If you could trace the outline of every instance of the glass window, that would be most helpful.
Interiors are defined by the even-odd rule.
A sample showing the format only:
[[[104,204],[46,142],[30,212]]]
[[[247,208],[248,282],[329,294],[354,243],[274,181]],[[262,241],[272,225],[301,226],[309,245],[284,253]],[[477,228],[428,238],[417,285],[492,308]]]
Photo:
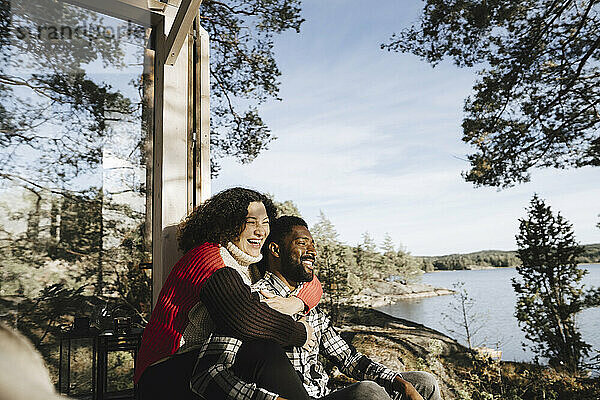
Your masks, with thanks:
[[[149,314],[151,279],[139,266],[151,262],[150,229],[152,144],[153,60],[147,46],[149,29],[76,6],[49,0],[1,2],[0,37],[0,317],[26,334],[44,351],[44,346],[51,344],[59,326],[70,321],[68,316],[87,314],[101,301],[127,305],[138,316]]]

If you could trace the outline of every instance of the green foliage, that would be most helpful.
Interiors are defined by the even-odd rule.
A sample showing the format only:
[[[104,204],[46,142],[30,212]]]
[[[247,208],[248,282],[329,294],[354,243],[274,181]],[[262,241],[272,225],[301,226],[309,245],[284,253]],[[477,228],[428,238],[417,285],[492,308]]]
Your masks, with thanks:
[[[325,308],[329,311],[330,317],[333,322],[338,320],[340,306],[344,304],[347,297],[357,289],[349,284],[355,279],[352,273],[354,264],[352,255],[348,247],[343,245],[339,240],[334,226],[321,210],[318,222],[311,228],[311,232],[315,241],[317,249],[317,254],[316,273],[323,286]]]
[[[464,108],[466,115],[463,121],[463,140],[475,149],[468,157],[472,169],[464,174],[465,179],[475,184],[505,187],[530,180],[530,168],[554,167],[558,168],[592,166],[600,166],[600,117],[595,106],[600,98],[600,52],[599,9],[596,1],[579,1],[531,0],[522,1],[494,0],[485,2],[461,0],[444,1],[426,0],[420,21],[391,38],[382,48],[394,51],[413,53],[435,66],[444,59],[449,58],[460,67],[479,66],[479,80],[475,83],[473,95],[466,99]]]
[[[368,282],[372,280],[392,279],[399,279],[406,282],[419,279],[422,272],[420,265],[411,255],[402,248],[397,249],[390,235],[386,233],[379,252],[373,239],[367,231],[362,234],[363,242],[352,248],[352,251],[358,268],[356,273],[364,282]]]
[[[66,315],[79,315],[86,310],[90,310],[89,298],[84,293],[84,285],[74,289],[65,286],[65,284],[60,283],[46,286],[34,297],[30,298],[26,297],[14,298],[14,302],[9,302],[5,304],[6,309],[4,315],[9,316],[7,322],[12,325],[24,334],[38,347],[48,338],[57,335],[62,325],[67,322]]]
[[[443,346],[441,341],[433,338],[427,341],[426,348],[426,356],[417,359],[418,370],[433,371],[440,370],[440,360],[439,358],[443,350]]]
[[[99,252],[102,245],[101,227],[102,221],[102,202],[100,198],[102,195],[98,190],[94,190],[95,193],[65,197],[61,203],[60,207],[58,229],[54,231],[56,236],[52,238],[56,241],[56,245],[51,247],[48,252],[51,258],[56,259],[62,259],[68,261],[74,261],[82,256],[89,255]],[[58,236],[55,232],[59,232]]]
[[[297,205],[293,201],[289,200],[284,201],[280,202],[274,199],[272,195],[268,194],[268,196],[273,202],[277,210],[277,217],[285,215],[292,216],[296,216],[302,218],[302,216]]]
[[[366,280],[373,278],[380,278],[384,275],[382,270],[381,272],[382,259],[382,255],[376,251],[376,245],[373,239],[368,232],[363,232],[362,237],[363,241],[354,248],[354,254],[358,267],[357,274],[361,279]]]
[[[133,356],[130,352],[120,351],[116,351],[108,353],[108,360],[107,367],[108,365],[107,375],[109,386],[106,390],[110,391],[121,391],[133,388],[133,381],[134,363]]]
[[[391,276],[402,279],[406,282],[418,280],[421,276],[423,271],[419,262],[402,248],[396,250],[396,247],[390,235],[386,234],[383,242],[380,247],[382,251],[381,264],[381,271],[387,279]]]
[[[423,370],[433,373],[437,379],[444,399],[501,400],[540,400],[545,399],[576,400],[596,400],[600,398],[600,376],[586,377],[576,376],[557,371],[550,367],[530,363],[495,360],[478,353],[474,354],[464,347],[455,345],[453,341],[423,326],[415,326],[410,329],[398,329],[403,322],[374,310],[357,307],[344,307],[344,322],[353,328],[342,333],[360,352],[391,367],[391,358],[400,360],[406,370]],[[339,377],[331,380],[340,382]]]
[[[323,285],[324,299],[334,322],[338,318],[340,307],[348,302],[352,296],[382,280],[396,280],[409,281],[418,279],[422,272],[420,265],[411,255],[401,249],[397,250],[390,236],[386,235],[382,248],[383,252],[379,252],[373,238],[367,233],[363,233],[363,242],[355,246],[349,246],[340,242],[334,226],[321,210],[318,222],[310,229],[316,243],[318,256],[317,261],[316,273]]]
[[[99,297],[107,295],[115,301],[127,304],[130,310],[145,319],[150,309],[151,279],[138,267],[140,262],[148,259],[149,254],[144,241],[144,225],[140,222],[140,215],[124,204],[119,204],[95,191],[89,196],[76,196],[64,197],[41,191],[36,197],[29,196],[35,204],[41,203],[40,207],[32,207],[27,201],[18,205],[29,211],[26,231],[6,232],[0,240],[3,251],[0,296],[23,296],[28,299],[35,298],[45,288],[55,284],[60,284],[69,289],[87,287],[86,296],[95,292]],[[10,219],[22,220],[22,213],[13,205],[0,203]],[[39,313],[39,324],[45,324],[44,315]],[[80,315],[86,311],[82,309],[75,314]]]
[[[419,264],[421,269],[427,272],[438,270],[463,270],[493,267],[515,267],[521,264],[516,251],[485,250],[476,252],[464,254],[457,254],[438,256],[414,256],[415,262]],[[600,244],[583,245],[584,251],[577,259],[577,263],[600,263]]]
[[[547,358],[552,366],[565,369],[570,372],[581,371],[583,358],[589,354],[591,346],[583,341],[576,323],[576,314],[586,307],[585,297],[592,292],[583,290],[582,279],[586,271],[577,267],[577,258],[584,250],[576,241],[572,227],[559,213],[556,214],[535,194],[530,203],[527,217],[520,220],[519,232],[516,237],[519,257],[522,261],[522,265],[516,268],[520,279],[513,279],[513,286],[517,295],[516,316],[527,338],[533,343],[530,347],[537,357]]]
[[[457,358],[451,361],[446,359],[446,366],[451,368],[457,376],[452,383],[461,398],[477,400],[494,399],[526,400],[553,399],[568,400],[572,399],[587,400],[596,400],[600,394],[600,387],[598,383],[598,378],[582,378],[560,373],[552,369],[526,363],[500,362],[487,358],[478,356],[474,358],[469,356],[461,360]]]
[[[415,258],[421,262],[425,270],[456,270],[475,269],[485,267],[515,267],[520,264],[516,251],[502,251],[493,250],[489,251],[481,251],[465,254],[456,254],[441,256],[424,256]]]
[[[108,253],[110,256],[106,263],[113,275],[113,279],[108,282],[107,287],[108,291],[114,294],[118,294],[119,302],[123,303],[129,311],[135,312],[141,321],[146,323],[151,311],[152,285],[152,278],[140,268],[140,260],[146,260],[150,259],[144,238],[145,227],[143,223],[133,229],[125,230],[120,233],[122,240],[118,247],[112,248]]]
[[[591,244],[587,245],[584,245],[582,254],[578,257],[577,261],[580,263],[600,263],[600,244]]]
[[[211,48],[210,58],[211,68],[211,150],[217,158],[225,156],[234,156],[243,163],[251,162],[267,145],[273,138],[269,129],[260,116],[256,105],[273,98],[278,99],[280,73],[273,53],[274,35],[289,30],[299,31],[303,20],[300,15],[300,0],[245,1],[241,0],[212,1],[207,0],[202,2],[200,10],[201,24],[209,33]],[[240,104],[250,104],[244,111]],[[214,172],[218,171],[218,164],[214,163]]]
[[[422,273],[419,263],[407,252],[403,248],[397,249],[390,235],[386,234],[379,252],[373,239],[368,232],[364,232],[362,236],[363,241],[352,249],[358,267],[357,274],[363,281],[390,279],[391,277],[405,281],[413,281],[418,279]]]

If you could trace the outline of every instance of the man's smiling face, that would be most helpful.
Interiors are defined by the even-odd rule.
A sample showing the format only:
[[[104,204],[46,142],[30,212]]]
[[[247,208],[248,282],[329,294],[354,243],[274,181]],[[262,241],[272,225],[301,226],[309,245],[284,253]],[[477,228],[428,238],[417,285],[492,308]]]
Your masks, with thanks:
[[[306,282],[313,280],[313,270],[316,259],[316,253],[315,244],[309,230],[303,226],[296,225],[292,227],[292,230],[283,238],[283,242],[281,246],[281,273],[289,283],[297,283]]]

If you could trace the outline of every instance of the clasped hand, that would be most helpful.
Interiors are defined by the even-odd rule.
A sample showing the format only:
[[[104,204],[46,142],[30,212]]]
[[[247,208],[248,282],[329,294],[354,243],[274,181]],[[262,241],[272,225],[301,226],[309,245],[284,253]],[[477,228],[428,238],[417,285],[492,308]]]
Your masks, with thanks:
[[[261,293],[264,297],[263,301],[272,308],[284,314],[292,316],[304,310],[304,302],[295,296],[285,297],[279,296],[267,291],[261,290]],[[305,316],[298,321],[299,322],[303,323],[306,329],[307,339],[305,343],[302,347],[306,350],[311,350],[316,344],[316,337],[313,328],[308,323]]]
[[[261,293],[264,297],[263,301],[272,308],[284,314],[292,316],[304,310],[304,304],[302,300],[295,296],[285,297],[279,296],[265,290],[261,290]]]

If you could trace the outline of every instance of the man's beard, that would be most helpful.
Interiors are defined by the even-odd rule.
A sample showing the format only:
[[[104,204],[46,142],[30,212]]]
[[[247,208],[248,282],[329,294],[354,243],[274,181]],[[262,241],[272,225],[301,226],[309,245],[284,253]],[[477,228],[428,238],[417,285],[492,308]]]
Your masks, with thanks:
[[[282,272],[283,276],[288,280],[298,283],[312,281],[313,277],[313,270],[306,270],[306,269],[300,260],[293,259],[289,253],[285,250],[283,255]]]

